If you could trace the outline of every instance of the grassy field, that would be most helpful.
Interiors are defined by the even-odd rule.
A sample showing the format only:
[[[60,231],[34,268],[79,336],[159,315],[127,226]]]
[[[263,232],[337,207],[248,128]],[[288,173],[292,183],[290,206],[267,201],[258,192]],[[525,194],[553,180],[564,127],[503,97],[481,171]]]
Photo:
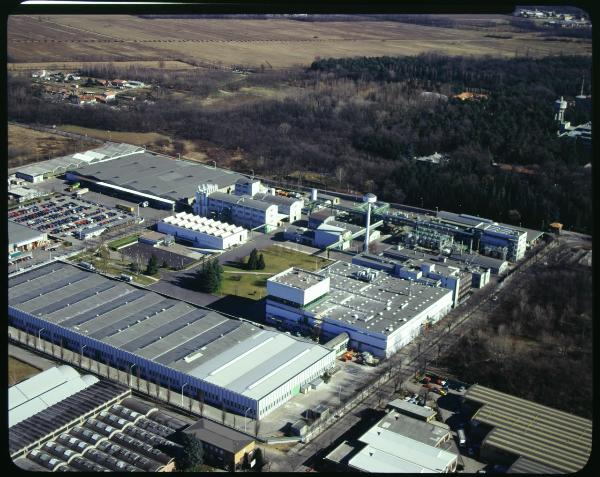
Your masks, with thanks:
[[[17,359],[10,356],[8,358],[8,386],[12,386],[22,381],[39,373],[41,370]]]
[[[161,58],[168,61],[180,60],[219,67],[237,64],[278,68],[309,64],[317,57],[343,57],[363,55],[411,55],[432,51],[453,55],[486,55],[510,57],[518,53],[534,57],[559,54],[591,54],[591,41],[545,41],[539,33],[514,31],[503,22],[510,16],[493,15],[493,26],[475,28],[465,19],[454,29],[386,21],[326,22],[302,22],[290,20],[184,19],[163,18],[150,20],[128,15],[110,15],[110,22],[105,15],[54,15],[50,17],[20,15],[8,17],[8,63],[100,61],[152,61]],[[494,38],[485,36],[490,33],[496,35],[510,31],[511,38]]]
[[[107,62],[81,61],[63,61],[61,62],[41,62],[19,63],[13,63],[7,66],[7,71],[24,71],[22,72],[37,71],[43,69],[52,70],[75,71],[85,67],[89,68],[105,66]],[[169,70],[184,70],[195,69],[199,67],[179,61],[167,60],[168,61],[150,60],[144,61],[113,61],[114,66],[120,68],[126,68],[130,66],[135,66],[145,68],[157,68]]]
[[[17,167],[51,158],[69,154],[91,148],[98,147],[97,143],[90,141],[83,141],[65,137],[55,134],[43,132],[12,124],[8,124],[8,168]]]
[[[66,131],[101,139],[104,140],[110,140],[114,142],[123,142],[140,146],[149,145],[162,140],[169,140],[168,136],[162,134],[156,133],[126,132],[109,131],[70,125],[64,125],[60,128]]]
[[[312,271],[317,271],[333,261],[319,257],[316,257],[277,246],[273,246],[258,252],[263,254],[266,266],[264,270],[251,271],[254,273],[243,273],[245,272],[251,272],[244,269],[242,264],[230,264],[224,266],[223,285],[221,292],[222,295],[233,295],[251,299],[258,300],[266,295],[266,280],[272,276],[290,267],[297,267]]]

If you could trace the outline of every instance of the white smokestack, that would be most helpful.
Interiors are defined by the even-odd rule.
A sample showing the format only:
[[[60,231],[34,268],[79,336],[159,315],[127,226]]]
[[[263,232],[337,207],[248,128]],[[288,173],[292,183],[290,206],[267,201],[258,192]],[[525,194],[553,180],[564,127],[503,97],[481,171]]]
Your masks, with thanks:
[[[363,196],[363,202],[367,202],[367,208],[366,229],[365,238],[363,250],[367,254],[369,250],[370,223],[371,205],[377,201],[377,197],[372,193],[368,193]]]

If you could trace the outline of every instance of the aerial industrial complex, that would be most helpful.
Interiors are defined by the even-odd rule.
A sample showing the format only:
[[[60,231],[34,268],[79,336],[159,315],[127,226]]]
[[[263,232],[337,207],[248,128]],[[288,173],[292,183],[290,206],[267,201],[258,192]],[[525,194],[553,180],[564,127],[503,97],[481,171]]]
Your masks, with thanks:
[[[270,331],[180,302],[64,263],[55,262],[11,278],[9,282],[9,316],[11,325],[49,339],[83,355],[109,361],[129,373],[135,365],[145,378],[177,390],[185,386],[185,392],[193,397],[202,391],[205,401],[251,417],[263,417],[298,393],[300,386],[317,378],[334,365],[335,352],[315,343],[290,337],[281,333]]]
[[[425,324],[433,324],[445,315],[452,306],[452,292],[446,289],[418,284],[359,266],[338,261],[319,273],[291,268],[269,279],[266,312],[267,321],[274,323],[291,322],[295,324],[319,328],[323,337],[333,337],[343,332],[350,336],[350,347],[362,351],[368,351],[378,357],[388,357],[420,334]]]
[[[172,440],[178,431],[197,438],[213,465],[230,470],[249,465],[257,448],[255,437],[268,445],[272,436],[306,442],[344,416],[342,393],[376,392],[375,379],[392,368],[397,353],[428,332],[451,311],[455,317],[472,296],[503,280],[540,240],[542,232],[461,213],[428,210],[380,202],[372,192],[354,200],[314,190],[275,189],[272,181],[157,153],[126,144],[106,143],[103,147],[19,168],[14,177],[31,184],[33,192],[11,211],[8,226],[10,260],[69,241],[65,255],[23,269],[16,267],[8,276],[8,321],[20,344],[46,343],[72,355],[98,364],[95,376],[61,364],[9,389],[10,454],[26,470],[171,471],[181,446]],[[510,471],[571,472],[580,467],[591,447],[589,421],[479,386],[454,386],[457,408],[470,415],[467,427],[471,438],[482,441],[477,458],[505,465]],[[434,473],[455,472],[464,466],[461,455],[467,452],[465,436],[441,421],[441,414],[416,395],[391,401],[367,431],[334,443],[322,459],[332,471]],[[199,292],[181,285],[179,272],[216,258],[235,283],[236,315],[210,305],[221,298],[204,293],[200,302],[193,301]],[[185,422],[142,400],[139,380],[156,385],[156,398],[186,411]],[[152,256],[162,264],[162,273],[177,276],[162,288],[164,275],[147,272],[146,281],[135,282],[129,273],[139,275],[141,262]],[[254,243],[259,253],[278,248],[265,271],[248,266]],[[100,364],[117,371],[117,383],[100,375]],[[257,291],[237,292],[243,278],[251,278]],[[65,179],[71,199],[51,188]],[[436,393],[443,397],[450,391],[438,380]],[[133,376],[137,376],[137,397],[132,396]],[[268,434],[259,438],[260,425],[269,428]],[[193,418],[192,403],[197,403],[200,415]],[[102,259],[111,265],[98,271]],[[66,258],[87,253],[91,258]],[[253,433],[245,424],[254,419]],[[78,199],[85,192],[94,199]],[[103,243],[109,230],[111,243]],[[128,377],[126,386],[119,373]]]

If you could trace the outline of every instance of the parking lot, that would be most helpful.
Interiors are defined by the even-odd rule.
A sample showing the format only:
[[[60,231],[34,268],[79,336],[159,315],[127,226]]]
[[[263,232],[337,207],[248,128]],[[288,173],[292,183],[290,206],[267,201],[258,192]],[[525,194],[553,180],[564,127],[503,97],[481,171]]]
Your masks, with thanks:
[[[86,228],[99,226],[109,228],[113,228],[135,222],[135,214],[115,209],[95,203],[83,198],[74,198],[60,193],[50,198],[25,206],[19,207],[8,212],[8,219],[60,238],[69,238],[76,235],[77,231]]]

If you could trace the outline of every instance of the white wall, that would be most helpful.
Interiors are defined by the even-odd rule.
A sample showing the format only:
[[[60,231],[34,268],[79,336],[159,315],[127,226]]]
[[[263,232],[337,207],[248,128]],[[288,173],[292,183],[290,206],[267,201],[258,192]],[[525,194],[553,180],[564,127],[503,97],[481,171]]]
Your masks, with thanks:
[[[272,278],[267,281],[267,291],[269,295],[272,295],[280,298],[303,306],[315,300],[329,292],[330,288],[330,278],[326,277],[321,281],[310,287],[304,290],[277,282]]]
[[[162,233],[169,234],[191,241],[199,247],[217,249],[221,250],[229,248],[236,244],[241,244],[247,242],[247,230],[243,230],[225,237],[219,237],[205,233],[188,229],[163,222],[157,222],[157,230]]]

